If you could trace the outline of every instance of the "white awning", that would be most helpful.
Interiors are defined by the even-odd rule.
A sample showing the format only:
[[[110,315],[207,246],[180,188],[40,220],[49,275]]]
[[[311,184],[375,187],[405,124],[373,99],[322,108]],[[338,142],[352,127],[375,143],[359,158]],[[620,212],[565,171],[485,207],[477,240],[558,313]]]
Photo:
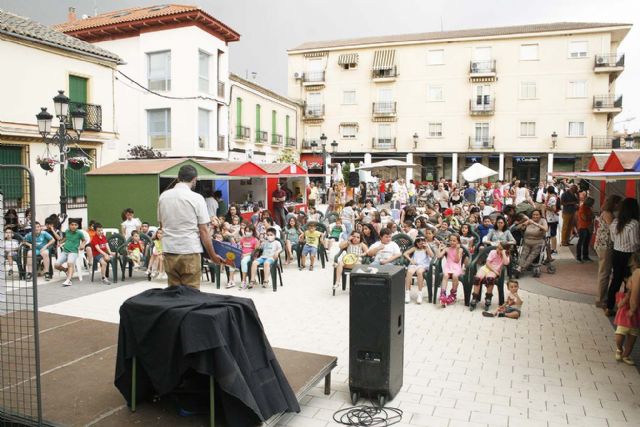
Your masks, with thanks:
[[[392,69],[395,64],[395,50],[391,49],[392,50],[381,50],[375,51],[374,55],[373,68],[374,71]]]
[[[350,54],[343,54],[339,56],[338,63],[340,65],[354,64],[358,64],[359,56],[357,53],[352,53]]]
[[[599,181],[605,181],[609,182],[629,180],[640,180],[640,172],[555,172],[550,175],[561,178],[584,179]]]
[[[304,58],[321,57],[325,56],[329,53],[326,51],[317,51],[315,52],[308,52],[303,54]]]

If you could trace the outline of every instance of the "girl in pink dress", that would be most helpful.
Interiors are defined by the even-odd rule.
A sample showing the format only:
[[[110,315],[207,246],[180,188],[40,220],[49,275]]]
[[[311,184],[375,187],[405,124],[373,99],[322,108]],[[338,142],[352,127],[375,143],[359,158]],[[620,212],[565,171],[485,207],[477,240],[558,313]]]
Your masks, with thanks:
[[[615,332],[616,350],[616,360],[621,361],[629,365],[636,365],[630,355],[640,332],[640,253],[636,252],[631,256],[632,274],[626,279],[624,290],[616,293],[616,305],[618,309],[615,318],[614,323],[617,327]]]
[[[440,244],[438,258],[446,257],[443,267],[443,274],[440,297],[440,302],[443,308],[456,302],[457,292],[457,288],[459,283],[459,279],[463,273],[462,261],[464,252],[461,246],[461,241],[459,235],[453,233],[449,238],[449,246]],[[449,278],[452,280],[452,288],[449,296],[446,295]]]
[[[499,182],[496,182],[493,191],[493,206],[498,212],[502,212],[502,210],[503,202],[502,204],[503,196]]]
[[[492,294],[495,282],[500,276],[504,266],[509,264],[510,260],[509,253],[503,249],[500,242],[495,249],[490,251],[484,266],[480,267],[474,277],[472,296],[469,308],[473,312],[480,299],[482,282],[484,282],[486,287],[485,304],[484,310],[488,311],[491,304]]]

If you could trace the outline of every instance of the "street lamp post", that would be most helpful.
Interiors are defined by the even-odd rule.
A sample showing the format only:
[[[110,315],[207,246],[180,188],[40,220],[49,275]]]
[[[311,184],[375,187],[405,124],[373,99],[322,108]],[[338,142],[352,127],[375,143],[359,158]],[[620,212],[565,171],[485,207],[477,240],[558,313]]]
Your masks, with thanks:
[[[552,144],[551,148],[554,149],[556,148],[558,136],[556,132],[554,130],[552,134],[551,133],[551,138]]]
[[[69,114],[69,98],[64,95],[64,91],[59,90],[57,95],[53,98],[55,114],[59,121],[59,126],[57,131],[49,138],[53,116],[47,112],[47,108],[41,108],[41,112],[36,115],[38,126],[38,130],[47,146],[47,153],[51,144],[55,145],[59,148],[60,178],[60,212],[62,218],[66,218],[67,210],[66,173],[66,162],[70,143],[76,143],[80,140],[80,136],[82,132],[86,115],[85,111],[79,108]],[[76,134],[75,138],[68,132],[67,123],[67,118],[71,115],[71,126]]]
[[[414,149],[417,149],[417,147],[419,140],[419,136],[416,131],[413,136]]]

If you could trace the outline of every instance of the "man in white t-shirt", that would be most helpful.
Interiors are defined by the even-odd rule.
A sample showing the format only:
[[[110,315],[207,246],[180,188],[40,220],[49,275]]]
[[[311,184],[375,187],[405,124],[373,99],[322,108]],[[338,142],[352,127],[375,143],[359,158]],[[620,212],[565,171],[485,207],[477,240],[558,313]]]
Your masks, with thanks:
[[[402,253],[398,245],[392,241],[391,232],[388,228],[385,228],[380,231],[380,241],[373,244],[367,252],[367,256],[371,256],[375,258],[370,265],[384,265],[392,263],[402,255]]]
[[[131,232],[135,230],[139,232],[142,225],[140,219],[134,217],[134,210],[131,208],[126,208],[125,211],[125,220],[121,224],[121,231],[123,236],[127,239],[131,236]]]

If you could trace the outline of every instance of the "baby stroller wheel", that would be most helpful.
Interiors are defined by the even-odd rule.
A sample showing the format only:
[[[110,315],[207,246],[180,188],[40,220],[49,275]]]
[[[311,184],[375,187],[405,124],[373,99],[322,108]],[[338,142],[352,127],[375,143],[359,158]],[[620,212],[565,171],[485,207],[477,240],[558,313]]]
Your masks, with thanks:
[[[541,273],[541,270],[539,266],[534,266],[533,269],[533,277],[540,277]]]
[[[547,270],[546,268],[547,273],[551,274],[555,274],[556,270],[556,268],[552,265],[547,265]]]

